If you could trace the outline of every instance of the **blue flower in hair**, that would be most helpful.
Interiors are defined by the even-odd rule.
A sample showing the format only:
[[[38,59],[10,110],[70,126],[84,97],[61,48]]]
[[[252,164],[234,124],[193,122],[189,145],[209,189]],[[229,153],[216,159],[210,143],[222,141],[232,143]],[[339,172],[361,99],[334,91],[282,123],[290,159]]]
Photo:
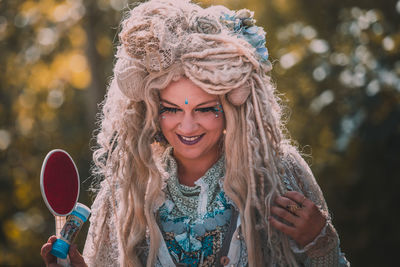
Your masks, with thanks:
[[[246,9],[243,9],[231,14],[224,14],[220,17],[220,21],[229,29],[236,33],[238,37],[244,39],[255,48],[257,53],[260,57],[262,62],[267,61],[269,56],[267,48],[265,46],[266,42],[265,35],[266,34],[262,27],[255,26],[255,19],[253,19],[254,12],[252,12]]]

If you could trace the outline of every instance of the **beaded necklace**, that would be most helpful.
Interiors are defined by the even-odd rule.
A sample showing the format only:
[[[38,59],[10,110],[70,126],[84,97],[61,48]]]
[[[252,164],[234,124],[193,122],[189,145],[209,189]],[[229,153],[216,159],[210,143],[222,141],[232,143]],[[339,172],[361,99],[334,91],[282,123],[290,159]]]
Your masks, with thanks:
[[[211,264],[215,261],[215,256],[220,248],[232,213],[232,206],[227,199],[223,190],[220,185],[220,180],[223,179],[225,172],[225,159],[223,155],[205,174],[205,175],[196,181],[193,187],[181,185],[177,176],[177,164],[172,155],[172,149],[165,152],[168,153],[165,163],[166,170],[169,174],[164,191],[166,195],[166,200],[163,205],[159,208],[159,224],[161,229],[169,251],[176,262],[184,263],[190,266],[196,266],[199,264]]]

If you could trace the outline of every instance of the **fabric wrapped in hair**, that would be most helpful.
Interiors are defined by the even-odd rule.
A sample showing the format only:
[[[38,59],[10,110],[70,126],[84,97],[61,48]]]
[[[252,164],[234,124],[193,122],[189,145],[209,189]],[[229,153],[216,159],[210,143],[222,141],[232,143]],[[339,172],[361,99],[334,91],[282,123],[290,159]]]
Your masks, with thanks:
[[[187,5],[177,6],[173,0],[160,1],[156,9],[151,5],[142,4],[138,7],[133,9],[128,19],[123,22],[121,32],[119,36],[121,43],[117,55],[117,60],[114,70],[115,77],[121,92],[133,101],[139,101],[143,99],[146,78],[150,75],[157,75],[170,69],[172,65],[179,64],[184,70],[184,74],[205,91],[212,94],[228,94],[228,100],[235,105],[242,105],[250,94],[251,88],[249,81],[252,72],[265,72],[271,69],[271,62],[260,59],[256,48],[244,38],[238,36],[237,29],[233,32],[223,19],[227,17],[235,19],[235,12],[221,6],[214,6],[204,9],[188,2]],[[241,18],[243,12],[237,12],[239,23]]]

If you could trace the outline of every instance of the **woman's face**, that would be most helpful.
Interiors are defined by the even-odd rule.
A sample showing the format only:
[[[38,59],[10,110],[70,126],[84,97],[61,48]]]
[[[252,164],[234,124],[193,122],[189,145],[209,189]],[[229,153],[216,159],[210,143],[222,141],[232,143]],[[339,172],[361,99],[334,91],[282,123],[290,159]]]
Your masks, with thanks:
[[[160,92],[160,113],[159,118],[161,130],[169,143],[174,149],[174,156],[179,160],[196,160],[215,158],[219,155],[220,150],[219,141],[223,133],[225,121],[223,112],[218,96],[209,94],[204,91],[190,80],[186,78],[181,78],[180,80],[170,83],[165,89]]]

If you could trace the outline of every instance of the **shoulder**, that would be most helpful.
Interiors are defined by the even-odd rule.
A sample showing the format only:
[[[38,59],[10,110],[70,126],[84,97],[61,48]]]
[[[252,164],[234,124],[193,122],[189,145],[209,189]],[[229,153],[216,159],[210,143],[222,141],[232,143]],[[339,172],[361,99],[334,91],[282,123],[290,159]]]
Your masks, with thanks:
[[[279,165],[280,170],[281,178],[287,189],[288,190],[303,191],[302,186],[305,180],[314,179],[311,171],[308,164],[306,162],[295,147],[290,145],[285,145],[282,149],[279,158]]]
[[[91,207],[91,215],[90,219],[91,225],[98,221],[107,221],[111,219],[116,211],[117,205],[118,207],[118,202],[116,198],[118,189],[118,186],[113,182],[108,180],[104,180],[100,183],[100,187],[94,200]]]
[[[327,209],[324,197],[322,192],[310,168],[310,167],[295,147],[290,145],[286,145],[284,149],[281,157],[281,161],[284,169],[282,178],[283,182],[288,190],[294,190],[300,192],[310,199],[316,204],[326,210]]]
[[[292,145],[286,144],[288,145],[284,145],[282,149],[281,160],[285,168],[289,170],[298,174],[305,175],[312,175],[312,172],[309,165],[308,164],[301,155],[297,148]]]
[[[97,193],[94,201],[92,205],[92,210],[96,210],[105,202],[109,202],[112,196],[111,182],[107,180],[103,180],[100,184],[100,187]]]
[[[114,214],[115,214],[113,203],[117,203],[112,201],[113,197],[112,187],[109,181],[106,180],[100,183],[100,188],[94,201],[91,207],[92,213],[90,219],[89,217],[90,224],[86,241],[83,253],[83,255],[88,266],[118,266],[119,258],[119,252],[116,223]]]

